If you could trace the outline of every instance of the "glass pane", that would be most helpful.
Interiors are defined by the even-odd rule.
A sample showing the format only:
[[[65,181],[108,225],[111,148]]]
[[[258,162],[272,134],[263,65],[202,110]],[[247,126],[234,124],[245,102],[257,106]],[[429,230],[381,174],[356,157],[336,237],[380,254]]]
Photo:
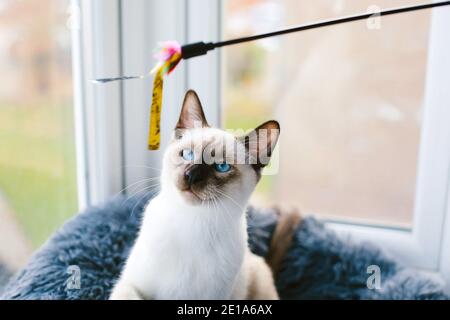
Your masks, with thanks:
[[[51,233],[77,210],[74,133],[72,97],[71,44],[70,31],[67,25],[70,0],[39,0],[13,1],[1,0],[0,8],[0,101],[0,260],[15,267],[23,263],[32,250],[43,243]]]
[[[426,74],[427,48],[430,14],[429,10],[407,14],[384,17],[380,20],[362,21],[268,39],[223,49],[223,101],[224,127],[249,129],[270,118],[278,119],[281,124],[278,174],[263,177],[255,195],[254,202],[265,205],[282,203],[295,206],[305,213],[312,213],[325,217],[363,223],[410,227],[412,222],[424,83]],[[371,1],[283,0],[249,1],[227,0],[224,7],[223,37],[227,39],[264,32],[282,27],[363,12],[374,6],[381,8],[420,3],[424,1]]]

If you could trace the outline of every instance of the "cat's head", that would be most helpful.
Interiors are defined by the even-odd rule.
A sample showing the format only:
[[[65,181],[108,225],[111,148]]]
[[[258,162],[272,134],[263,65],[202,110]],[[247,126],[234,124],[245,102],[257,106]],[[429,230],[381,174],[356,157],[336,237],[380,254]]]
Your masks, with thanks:
[[[261,176],[261,170],[268,164],[270,157],[278,139],[280,130],[278,122],[272,120],[264,123],[249,133],[241,136],[235,136],[228,132],[209,126],[200,101],[195,91],[189,90],[185,96],[180,116],[171,141],[164,155],[163,168],[161,179],[163,188],[169,188],[180,196],[182,200],[192,205],[197,205],[209,202],[234,201],[244,207]]]

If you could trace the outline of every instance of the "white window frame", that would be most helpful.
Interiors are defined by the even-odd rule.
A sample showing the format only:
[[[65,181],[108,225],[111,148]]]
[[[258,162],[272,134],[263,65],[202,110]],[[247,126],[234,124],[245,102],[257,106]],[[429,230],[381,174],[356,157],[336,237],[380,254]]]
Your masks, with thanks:
[[[164,83],[164,110],[162,114],[162,146],[160,151],[149,151],[145,149],[149,122],[149,107],[151,100],[152,79],[100,84],[91,83],[91,79],[127,74],[142,74],[150,70],[155,62],[153,55],[155,45],[161,41],[175,39],[182,43],[203,38],[218,40],[220,36],[219,13],[219,1],[179,0],[151,1],[141,0],[120,0],[72,0],[73,12],[81,11],[80,29],[73,29],[76,136],[77,146],[79,201],[80,209],[102,202],[119,193],[128,186],[142,186],[138,182],[145,177],[159,176],[162,151],[167,143],[177,119],[184,95],[188,88],[196,88],[206,105],[220,106],[220,91],[218,75],[220,66],[219,55],[209,55],[201,59],[194,59],[181,63],[176,72],[170,75]],[[219,125],[220,108],[209,108],[206,112],[211,124]],[[190,17],[195,15],[195,10],[215,13],[208,14],[202,24]],[[203,70],[201,74],[186,70]],[[208,28],[203,29],[206,23]]]
[[[124,183],[123,160],[123,107],[122,103],[123,95],[123,83],[112,83],[105,86],[94,85],[90,80],[99,77],[120,74],[122,71],[119,0],[97,1],[72,0],[72,18],[77,20],[72,28],[75,120],[77,160],[77,175],[79,206],[81,210],[88,206],[103,202],[123,187]]]
[[[72,0],[74,4],[81,7],[81,30],[74,30],[74,67],[79,188],[81,207],[101,202],[120,192],[123,188],[150,176],[158,176],[162,152],[146,150],[151,84],[151,79],[99,85],[92,84],[87,79],[124,74],[141,74],[147,72],[153,65],[152,55],[155,44],[159,41],[176,39],[181,43],[200,41],[217,41],[221,38],[222,0],[173,0],[157,1],[135,0],[123,0],[98,0],[94,1]],[[450,82],[450,45],[447,40],[446,30],[450,30],[450,8],[433,9],[430,38],[428,67],[417,180],[414,218],[412,231],[330,222],[326,223],[339,233],[350,234],[357,239],[373,241],[406,265],[444,274],[450,282],[450,245],[450,127],[450,91],[447,87]],[[205,56],[182,62],[175,72],[166,79],[164,90],[164,107],[162,122],[162,150],[167,142],[177,118],[185,90],[192,87],[201,94],[207,116],[213,125],[220,125],[221,100],[220,71],[220,49]]]

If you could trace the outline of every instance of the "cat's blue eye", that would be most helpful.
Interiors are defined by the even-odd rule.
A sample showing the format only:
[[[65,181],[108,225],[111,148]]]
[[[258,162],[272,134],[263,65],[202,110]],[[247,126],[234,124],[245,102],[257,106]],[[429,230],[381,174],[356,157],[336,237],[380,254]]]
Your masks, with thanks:
[[[187,161],[191,161],[194,160],[194,154],[192,150],[188,149],[184,149],[183,151],[182,149],[182,155],[183,159]]]
[[[220,164],[215,164],[214,166],[215,170],[221,173],[223,173],[228,172],[231,168],[231,166],[229,164],[225,163],[218,163]]]

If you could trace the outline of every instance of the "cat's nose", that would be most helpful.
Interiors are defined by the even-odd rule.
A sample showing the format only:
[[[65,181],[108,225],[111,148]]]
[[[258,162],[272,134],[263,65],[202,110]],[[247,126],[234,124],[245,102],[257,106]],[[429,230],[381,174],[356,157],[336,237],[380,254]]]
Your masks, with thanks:
[[[206,179],[208,173],[208,169],[207,165],[201,164],[197,165],[194,165],[187,170],[185,171],[184,176],[186,182],[187,182],[189,186],[191,186],[197,183]]]

